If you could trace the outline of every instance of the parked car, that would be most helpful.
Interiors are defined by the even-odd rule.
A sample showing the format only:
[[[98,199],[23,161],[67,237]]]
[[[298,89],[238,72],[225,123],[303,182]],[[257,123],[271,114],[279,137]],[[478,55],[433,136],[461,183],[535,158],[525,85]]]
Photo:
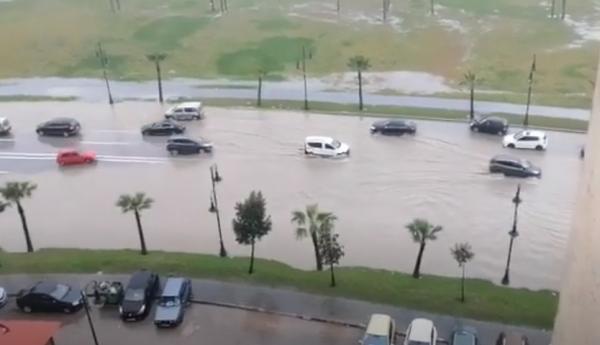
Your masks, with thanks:
[[[142,135],[166,135],[181,134],[185,131],[185,127],[174,122],[170,120],[165,120],[146,125],[142,127],[141,131]]]
[[[416,123],[412,121],[396,120],[385,120],[383,121],[377,121],[371,125],[370,130],[372,134],[378,133],[386,135],[391,135],[416,134]]]
[[[201,102],[185,102],[187,103],[182,103],[168,109],[165,113],[164,117],[167,119],[171,119],[180,121],[183,120],[199,120],[203,118],[204,114],[203,108]]]
[[[83,305],[83,300],[81,290],[65,284],[48,281],[40,281],[29,289],[24,289],[19,292],[16,298],[17,306],[23,311],[27,313],[34,312],[57,312],[72,313],[81,309]]]
[[[8,301],[8,297],[6,291],[3,287],[0,287],[0,308],[2,308]]]
[[[43,136],[65,136],[63,137],[73,136],[78,134],[81,128],[80,123],[74,119],[70,118],[56,118],[41,124],[37,126],[36,131],[38,135]]]
[[[180,138],[173,138],[168,140],[166,148],[169,153],[174,154],[197,154],[201,152],[205,152],[208,153],[212,152],[213,147],[213,143],[209,141],[205,140],[201,138],[197,140],[182,137]]]
[[[72,149],[66,149],[58,152],[56,160],[59,165],[63,166],[67,165],[71,165],[88,164],[96,162],[96,156],[95,152],[91,151],[86,151],[80,152],[76,150]]]
[[[541,177],[541,169],[535,166],[526,160],[511,156],[505,155],[497,155],[492,158],[489,163],[489,169],[490,173],[502,173],[506,176],[521,177]]]
[[[582,160],[585,156],[585,147],[582,146],[580,149],[580,157]]]
[[[304,150],[305,154],[310,155],[308,154],[331,157],[333,156],[348,155],[350,154],[350,148],[348,145],[337,140],[329,137],[319,136],[309,136],[305,138]]]
[[[498,337],[496,341],[495,345],[530,345],[530,344],[527,337],[521,334],[509,332],[508,334],[501,332]]]
[[[391,345],[395,343],[395,322],[390,316],[383,314],[372,314],[366,329],[364,337],[360,342],[361,345]]]
[[[417,318],[412,321],[409,325],[407,329],[405,338],[404,345],[435,345],[437,341],[437,331],[432,321],[427,319]]]
[[[487,116],[483,115],[474,118],[470,123],[470,129],[473,131],[485,133],[494,134],[506,135],[508,131],[509,126],[507,120],[503,118],[492,116]]]
[[[153,301],[160,288],[160,284],[158,275],[147,270],[141,270],[134,273],[131,277],[128,284],[122,301],[119,307],[119,312],[123,321],[134,321],[143,319],[147,316],[151,307]]]
[[[545,150],[548,145],[548,141],[546,133],[542,131],[530,130],[524,130],[513,134],[509,134],[503,137],[503,146],[510,148],[526,149]]]
[[[477,345],[479,344],[476,330],[472,327],[465,326],[457,328],[453,331],[450,343],[450,345]]]
[[[183,320],[186,307],[189,305],[192,294],[192,287],[191,282],[189,279],[178,277],[171,277],[167,279],[156,309],[154,322],[157,327],[173,327],[179,325]]]
[[[0,117],[0,135],[9,135],[12,128],[10,123],[8,119],[6,118]]]

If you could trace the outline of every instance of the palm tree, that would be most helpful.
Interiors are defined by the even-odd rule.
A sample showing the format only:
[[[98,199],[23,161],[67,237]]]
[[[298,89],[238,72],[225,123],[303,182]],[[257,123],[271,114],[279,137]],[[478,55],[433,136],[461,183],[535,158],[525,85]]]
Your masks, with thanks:
[[[141,247],[141,255],[147,255],[147,250],[143,231],[140,218],[140,211],[151,208],[152,204],[155,201],[147,196],[143,193],[139,192],[134,195],[121,195],[117,201],[116,206],[121,208],[122,212],[125,213],[132,211],[134,212],[136,220]]]
[[[27,252],[33,252],[34,250],[30,236],[25,214],[24,210],[21,204],[22,199],[31,197],[32,192],[37,188],[37,185],[29,182],[7,182],[4,187],[0,188],[0,193],[7,203],[3,203],[2,209],[14,203],[17,205],[17,209],[20,217],[25,237],[27,249]]]
[[[423,253],[425,249],[427,241],[437,239],[436,233],[442,231],[442,226],[435,226],[431,224],[426,220],[417,218],[411,223],[405,226],[412,235],[413,241],[420,244],[420,246],[416,262],[413,273],[414,278],[420,278],[420,267],[422,259]]]
[[[311,238],[314,249],[316,264],[316,268],[319,272],[323,269],[322,264],[322,260],[319,249],[319,238],[326,230],[327,225],[333,223],[336,219],[335,215],[329,212],[319,212],[317,203],[312,205],[307,205],[305,211],[297,210],[292,212],[292,222],[297,224],[296,233],[297,239],[302,239],[310,236]]]
[[[369,60],[362,56],[358,55],[349,59],[348,63],[348,67],[353,70],[357,71],[358,75],[359,91],[359,110],[363,111],[363,105],[362,82],[362,71],[367,71],[370,67]]]
[[[461,302],[465,302],[465,288],[464,290],[465,282],[465,267],[468,262],[473,259],[474,255],[470,244],[465,242],[466,243],[459,243],[455,244],[453,248],[451,248],[451,254],[462,270],[461,287]]]
[[[468,86],[470,90],[470,120],[474,120],[474,96],[475,86],[478,81],[476,74],[470,71],[468,71],[468,72],[464,74],[464,79],[462,83],[464,86],[464,84],[468,85]]]
[[[167,55],[168,54],[162,53],[155,53],[146,55],[147,59],[155,64],[156,71],[157,75],[158,86],[159,96],[159,102],[163,104],[163,99],[162,82],[161,73],[160,62],[161,62],[166,59]]]

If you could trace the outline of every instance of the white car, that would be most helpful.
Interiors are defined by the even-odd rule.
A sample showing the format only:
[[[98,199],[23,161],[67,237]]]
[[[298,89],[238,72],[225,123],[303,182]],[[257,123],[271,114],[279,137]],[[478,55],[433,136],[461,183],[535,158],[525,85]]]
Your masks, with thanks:
[[[427,319],[418,318],[413,320],[410,324],[407,329],[405,338],[404,345],[435,345],[437,341],[437,331],[432,321]]]
[[[8,299],[7,294],[4,288],[2,287],[0,287],[0,308],[2,308],[7,303]]]
[[[393,345],[395,341],[395,322],[389,315],[381,314],[372,314],[363,338],[359,343],[362,345]]]
[[[548,141],[546,133],[542,131],[532,130],[525,130],[504,136],[503,141],[503,146],[510,148],[526,149],[545,150],[548,145]]]
[[[198,120],[204,117],[203,107],[201,102],[188,102],[184,103],[181,103],[167,110],[164,115],[166,119],[171,119],[179,121],[184,120]]]
[[[350,155],[350,148],[348,145],[330,137],[318,136],[310,136],[305,138],[304,150],[305,154],[310,155],[308,154],[321,156],[332,157],[343,155]]]

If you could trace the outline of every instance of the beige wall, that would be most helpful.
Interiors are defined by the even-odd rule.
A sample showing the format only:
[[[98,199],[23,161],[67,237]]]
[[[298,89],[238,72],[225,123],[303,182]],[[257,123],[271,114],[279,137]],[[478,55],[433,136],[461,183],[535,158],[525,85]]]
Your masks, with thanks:
[[[563,275],[563,284],[561,291],[558,314],[555,324],[552,345],[600,345],[600,88],[596,87],[594,93],[594,104],[591,117],[586,145],[586,154],[578,191],[576,207],[573,217],[567,255],[566,269]],[[600,72],[596,79],[596,86],[600,86]]]

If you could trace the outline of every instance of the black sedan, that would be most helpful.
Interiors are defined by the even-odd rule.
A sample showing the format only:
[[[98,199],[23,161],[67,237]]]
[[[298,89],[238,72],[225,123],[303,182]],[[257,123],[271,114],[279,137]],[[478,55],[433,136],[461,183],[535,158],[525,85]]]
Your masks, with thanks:
[[[506,155],[499,155],[494,157],[490,160],[489,167],[489,171],[492,173],[502,173],[506,176],[519,177],[541,177],[541,169],[532,165],[529,161]]]
[[[413,121],[395,120],[386,120],[384,121],[378,121],[372,124],[370,128],[371,133],[378,133],[386,135],[391,135],[416,134],[416,125]]]
[[[185,131],[185,127],[172,121],[168,120],[164,120],[143,126],[141,130],[142,135],[155,135],[159,136],[160,135],[164,136],[176,134],[181,134]]]
[[[505,135],[508,131],[509,126],[507,120],[503,118],[491,116],[484,116],[480,115],[472,120],[470,123],[470,129],[473,131],[491,134]]]
[[[42,281],[37,283],[29,289],[20,290],[16,299],[17,306],[23,311],[28,313],[36,311],[45,312],[57,312],[72,313],[82,308],[83,304],[83,297],[80,289],[73,288],[65,284],[56,283],[47,281]]]
[[[80,123],[74,119],[68,118],[56,118],[45,122],[38,125],[36,129],[36,133],[41,136],[65,136],[63,137],[73,136],[78,134],[81,128]]]
[[[153,301],[160,288],[159,278],[157,274],[146,270],[141,270],[134,273],[131,277],[125,291],[124,297],[119,307],[119,311],[121,318],[125,321],[133,320],[134,321],[143,319],[147,316],[151,307]]]
[[[204,152],[208,153],[212,152],[213,146],[212,142],[202,139],[194,140],[187,138],[173,138],[168,140],[166,148],[168,152],[173,155],[180,154],[199,154],[200,152]]]

